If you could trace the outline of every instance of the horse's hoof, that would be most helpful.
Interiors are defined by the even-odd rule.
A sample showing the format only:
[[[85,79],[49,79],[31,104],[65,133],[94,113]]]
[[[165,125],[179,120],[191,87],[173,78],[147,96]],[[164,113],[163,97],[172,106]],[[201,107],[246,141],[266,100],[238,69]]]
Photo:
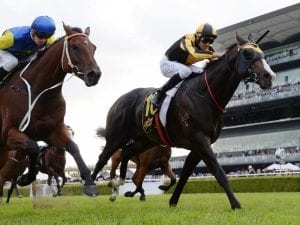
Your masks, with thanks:
[[[110,196],[109,200],[112,202],[114,202],[116,200],[116,196]]]
[[[233,210],[237,209],[241,209],[241,206],[239,202],[237,202],[233,204],[232,203],[231,207]]]
[[[17,183],[20,186],[26,186],[30,184],[36,179],[36,176],[34,175],[27,174],[23,175],[19,177],[18,176]]]
[[[95,196],[99,195],[99,193],[96,187],[96,185],[92,185],[88,186],[83,186],[83,194],[91,197],[95,197]]]
[[[129,192],[125,192],[124,196],[127,197],[133,197],[134,196],[132,192],[128,191]]]
[[[169,206],[170,208],[174,208],[178,205],[174,203],[170,203]]]
[[[16,196],[19,198],[23,198],[23,195],[19,194],[21,195]]]
[[[141,197],[140,195],[140,201],[146,201],[146,197],[142,195]]]
[[[161,185],[158,187],[160,190],[167,191],[168,190],[167,186],[163,185]]]

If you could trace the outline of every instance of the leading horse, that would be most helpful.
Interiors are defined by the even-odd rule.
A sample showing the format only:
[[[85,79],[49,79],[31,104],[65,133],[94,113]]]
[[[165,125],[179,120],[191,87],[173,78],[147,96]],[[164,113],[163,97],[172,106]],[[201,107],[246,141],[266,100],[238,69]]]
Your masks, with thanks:
[[[52,146],[63,148],[72,155],[76,162],[83,180],[85,181],[83,189],[83,193],[90,196],[95,196],[97,193],[96,185],[90,175],[90,171],[86,165],[81,155],[78,147],[70,137],[64,119],[66,108],[65,100],[62,94],[62,87],[64,79],[67,73],[73,73],[82,80],[88,87],[96,85],[101,75],[101,71],[94,57],[96,46],[90,41],[89,37],[90,29],[86,28],[84,32],[79,28],[73,27],[63,24],[66,34],[34,60],[32,60],[22,69],[17,70],[0,90],[0,125],[1,129],[0,142],[0,156],[6,156],[8,151],[12,150],[21,151],[25,151],[30,158],[29,169],[28,173],[21,176],[18,180],[19,186],[24,186],[29,184],[36,179],[36,175],[37,171],[36,164],[39,152],[39,148],[36,142],[43,141]]]
[[[236,198],[228,182],[225,172],[219,164],[211,146],[218,138],[223,126],[222,114],[225,107],[233,95],[239,84],[243,80],[256,83],[263,89],[271,88],[272,84],[272,79],[276,76],[264,59],[263,51],[252,41],[246,41],[237,34],[235,43],[227,49],[224,55],[218,59],[208,64],[207,68],[202,75],[194,75],[183,82],[173,99],[168,110],[168,114],[166,128],[172,146],[184,148],[190,151],[186,159],[177,185],[170,199],[169,204],[172,207],[176,206],[182,191],[189,177],[199,162],[203,160],[225,192],[230,202],[232,209],[242,208],[239,202]],[[114,152],[121,148],[129,153],[127,159],[124,158],[121,165],[121,175],[118,184],[124,183],[124,168],[122,171],[122,163],[126,169],[130,155],[139,153],[157,144],[154,139],[147,135],[144,131],[142,121],[145,97],[156,90],[152,88],[139,88],[121,96],[113,105],[108,114],[106,124],[106,144],[99,158],[94,170],[92,177],[100,171]]]

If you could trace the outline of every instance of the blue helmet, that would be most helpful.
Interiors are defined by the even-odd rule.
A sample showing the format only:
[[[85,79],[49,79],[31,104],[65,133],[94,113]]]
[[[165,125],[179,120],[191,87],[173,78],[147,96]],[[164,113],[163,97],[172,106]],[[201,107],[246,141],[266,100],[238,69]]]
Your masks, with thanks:
[[[53,19],[47,16],[38,16],[33,22],[31,26],[31,28],[35,30],[39,35],[47,36],[49,37],[53,35],[56,29],[55,23],[54,23]]]

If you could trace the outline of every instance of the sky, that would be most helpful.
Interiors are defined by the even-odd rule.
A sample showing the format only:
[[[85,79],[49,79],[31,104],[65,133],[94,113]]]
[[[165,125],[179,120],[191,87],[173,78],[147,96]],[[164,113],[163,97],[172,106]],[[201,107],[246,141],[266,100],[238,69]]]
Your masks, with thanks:
[[[98,84],[93,87],[87,87],[81,80],[74,76],[67,75],[63,88],[63,94],[66,100],[67,108],[65,123],[71,126],[75,132],[74,140],[78,145],[82,155],[87,165],[94,165],[97,161],[98,156],[105,141],[95,136],[97,127],[105,127],[107,112],[117,98],[136,87],[159,87],[168,80],[161,73],[159,69],[159,62],[164,53],[171,44],[185,34],[194,32],[199,24],[203,22],[211,23],[218,29],[276,10],[295,4],[300,2],[293,0],[276,1],[270,0],[254,0],[250,1],[236,0],[219,1],[215,0],[206,1],[192,0],[83,0],[62,1],[58,0],[30,0],[26,1],[12,0],[1,0],[0,32],[12,27],[30,25],[36,16],[47,15],[53,18],[57,27],[56,36],[60,37],[65,34],[63,29],[62,22],[68,25],[91,29],[90,39],[97,47],[95,58],[102,71],[102,76]],[[172,155],[183,155],[189,152],[177,149],[173,149]],[[68,154],[67,159],[67,166],[76,166],[74,161]]]

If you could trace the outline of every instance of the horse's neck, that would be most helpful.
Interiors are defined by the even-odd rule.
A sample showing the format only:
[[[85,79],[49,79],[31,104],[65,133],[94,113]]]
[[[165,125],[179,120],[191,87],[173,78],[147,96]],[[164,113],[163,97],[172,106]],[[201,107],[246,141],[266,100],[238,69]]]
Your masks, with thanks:
[[[221,58],[215,64],[207,69],[201,76],[197,78],[199,82],[195,82],[201,87],[202,93],[205,93],[210,96],[210,99],[214,98],[223,109],[224,109],[233,95],[239,84],[240,80],[235,72],[230,67],[234,68],[227,63],[225,57]]]
[[[61,40],[52,46],[39,58],[29,67],[27,72],[24,72],[24,77],[28,80],[31,85],[33,90],[43,90],[63,81],[66,74],[62,69],[61,63],[61,59],[63,48],[63,40]],[[61,91],[61,87],[56,90]],[[25,74],[28,73],[28,76]]]

